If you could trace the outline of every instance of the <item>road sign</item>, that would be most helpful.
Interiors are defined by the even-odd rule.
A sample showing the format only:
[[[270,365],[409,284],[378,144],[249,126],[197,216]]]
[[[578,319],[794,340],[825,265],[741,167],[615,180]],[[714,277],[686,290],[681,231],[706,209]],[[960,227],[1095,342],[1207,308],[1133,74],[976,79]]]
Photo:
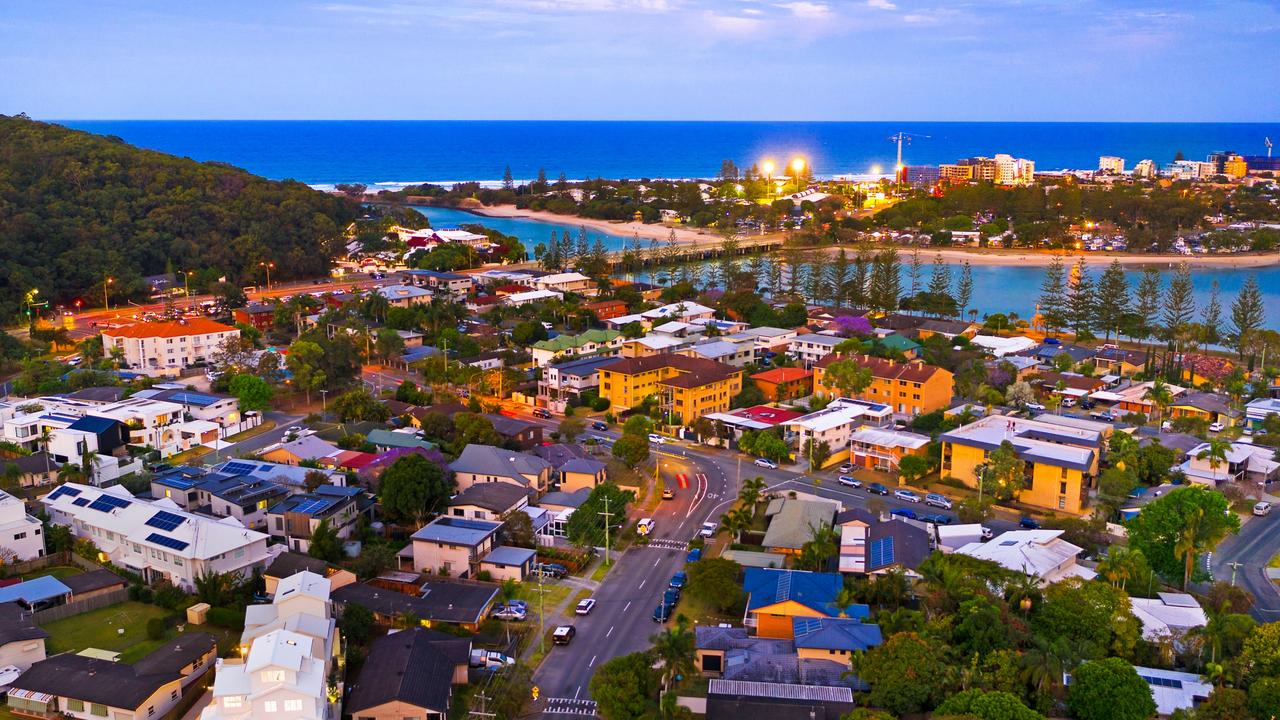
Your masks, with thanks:
[[[540,692],[540,688],[537,686],[532,686],[531,690],[532,698],[534,701],[538,700]]]

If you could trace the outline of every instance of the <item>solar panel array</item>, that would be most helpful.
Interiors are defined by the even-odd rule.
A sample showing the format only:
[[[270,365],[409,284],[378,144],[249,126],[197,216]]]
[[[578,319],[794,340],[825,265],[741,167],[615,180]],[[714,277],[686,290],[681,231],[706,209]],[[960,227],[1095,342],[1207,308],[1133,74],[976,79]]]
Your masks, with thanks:
[[[222,471],[226,473],[237,475],[251,474],[257,469],[256,465],[250,463],[234,461],[224,465]]]
[[[212,396],[197,393],[183,392],[179,392],[170,396],[171,401],[182,403],[186,403],[202,405],[206,405],[215,403],[219,399]]]
[[[102,495],[87,506],[91,509],[103,512],[109,512],[114,509],[126,508],[130,505],[129,501],[109,495]]]
[[[72,504],[78,506],[82,507],[89,504],[88,498],[81,497],[72,501]]]
[[[895,556],[894,549],[893,537],[887,537],[874,540],[870,543],[869,554],[870,568],[876,568],[892,564]]]
[[[327,499],[309,499],[301,502],[293,508],[292,512],[311,514],[322,512],[330,507],[334,501]]]
[[[165,511],[159,511],[145,522],[146,525],[167,531],[172,531],[184,522],[184,517]]]
[[[81,490],[74,488],[63,485],[59,487],[49,495],[48,500],[55,500],[64,496],[70,496],[74,497],[80,495]]]
[[[190,543],[156,533],[150,533],[146,539],[147,541],[161,546],[180,551],[186,549]]]
[[[1182,689],[1183,685],[1181,680],[1144,675],[1140,674],[1140,677],[1151,686],[1166,687],[1176,689]]]

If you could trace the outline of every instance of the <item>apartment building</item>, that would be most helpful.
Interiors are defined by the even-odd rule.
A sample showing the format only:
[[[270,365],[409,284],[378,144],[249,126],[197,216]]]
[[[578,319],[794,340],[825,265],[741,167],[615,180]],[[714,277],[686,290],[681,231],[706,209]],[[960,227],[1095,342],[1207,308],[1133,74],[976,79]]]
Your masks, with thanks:
[[[550,339],[536,342],[529,348],[534,364],[539,367],[544,367],[563,357],[595,355],[613,355],[626,340],[619,331],[607,329],[590,329],[578,335],[562,334]]]
[[[825,369],[838,360],[849,360],[872,371],[872,383],[854,397],[891,406],[897,415],[908,417],[945,409],[950,406],[954,390],[952,373],[942,368],[915,361],[905,363],[864,355],[833,355],[824,356],[814,367],[814,393],[830,396],[839,394],[837,389],[824,384]]]
[[[551,400],[565,400],[572,397],[579,397],[585,391],[599,387],[599,368],[617,361],[615,357],[590,357],[558,364],[551,364],[543,368],[539,386],[539,394]]]
[[[830,403],[826,408],[786,421],[786,429],[796,435],[796,447],[803,452],[811,442],[826,443],[831,452],[828,465],[847,459],[852,434],[865,425],[882,426],[892,421],[893,413],[889,405],[846,398],[839,398]]]
[[[23,501],[0,489],[0,563],[16,561],[24,561],[44,556],[45,548],[41,522],[27,513]]]
[[[835,347],[847,339],[835,335],[815,334],[811,333],[797,336],[790,339],[788,347],[788,355],[802,362],[804,368],[811,368],[824,358],[835,352]]]
[[[114,350],[122,353],[122,366],[148,374],[163,374],[176,375],[196,362],[209,363],[226,341],[239,338],[240,329],[203,318],[192,318],[183,320],[135,324],[103,330],[101,334],[104,356],[109,358]]]
[[[614,407],[620,410],[637,406],[650,396],[656,396],[672,424],[688,425],[696,418],[709,414],[727,411],[732,398],[742,390],[743,371],[715,361],[679,355],[655,355],[649,357],[621,359],[615,363],[600,367],[600,396],[608,398]]]

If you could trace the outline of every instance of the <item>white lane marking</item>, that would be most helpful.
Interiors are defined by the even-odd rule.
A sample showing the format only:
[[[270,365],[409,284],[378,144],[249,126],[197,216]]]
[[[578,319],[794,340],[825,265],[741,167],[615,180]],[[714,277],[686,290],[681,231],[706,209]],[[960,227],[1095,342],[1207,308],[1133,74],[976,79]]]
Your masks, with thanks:
[[[579,696],[581,690],[581,686],[578,686],[575,692],[574,699],[575,700],[577,700]]]
[[[623,613],[624,612],[625,613],[629,608],[631,604],[631,601],[628,601],[624,607]]]
[[[615,626],[611,626],[606,633],[606,638],[610,636]]]
[[[659,563],[661,559],[659,558],[660,559],[656,559],[653,566],[656,567]]]
[[[593,667],[595,661],[596,661],[597,657],[598,656],[594,655],[593,656],[589,662],[588,665],[589,668]]]
[[[646,579],[642,579],[638,589],[643,589],[643,587],[647,579],[646,577]]]

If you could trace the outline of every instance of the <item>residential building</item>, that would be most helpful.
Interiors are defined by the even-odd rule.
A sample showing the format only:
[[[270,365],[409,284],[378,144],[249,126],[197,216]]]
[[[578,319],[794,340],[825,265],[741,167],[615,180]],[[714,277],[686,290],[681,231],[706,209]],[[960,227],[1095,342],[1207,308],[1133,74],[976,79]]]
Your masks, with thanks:
[[[295,552],[304,553],[309,551],[311,538],[322,522],[327,522],[327,527],[337,533],[341,540],[350,536],[360,515],[359,496],[363,494],[363,488],[323,485],[308,493],[290,495],[269,508],[266,515],[268,531],[273,538],[283,539],[286,545]]]
[[[593,296],[597,294],[598,290],[593,280],[589,277],[577,272],[563,272],[561,273],[554,273],[533,278],[530,283],[538,290],[551,291],[562,293],[572,293],[580,295]]]
[[[880,471],[891,472],[898,468],[903,457],[910,455],[922,457],[926,454],[931,441],[929,436],[886,427],[882,428],[865,425],[849,435],[849,462],[854,465]]]
[[[1264,485],[1280,477],[1280,462],[1276,461],[1274,448],[1241,442],[1231,442],[1223,458],[1213,458],[1209,456],[1210,444],[1202,443],[1188,451],[1186,460],[1178,467],[1189,481],[1200,484],[1215,486],[1225,483],[1252,483]]]
[[[308,484],[307,475],[318,472],[327,476],[327,484],[341,486],[346,486],[346,473],[330,469],[306,467],[292,464],[275,463],[257,459],[246,459],[236,458],[211,466],[208,472],[257,479],[267,479],[294,492],[302,492]]]
[[[530,351],[534,364],[539,367],[544,367],[562,358],[602,354],[613,356],[626,340],[617,330],[601,329],[590,329],[578,335],[562,334],[550,339],[536,342],[531,346]]]
[[[285,718],[289,720],[330,720],[330,704],[327,697],[328,658],[316,656],[313,637],[285,629],[277,629],[254,639],[243,659],[226,658],[218,661],[211,703],[202,711],[201,720],[252,720],[258,718]]]
[[[494,429],[503,439],[507,446],[513,446],[523,450],[529,450],[543,443],[543,426],[526,420],[496,413],[487,413],[482,415],[491,422]]]
[[[790,423],[804,415],[799,412],[767,405],[758,405],[747,408],[740,408],[729,412],[713,413],[704,416],[718,425],[718,434],[735,441],[741,438],[742,434],[747,431],[763,430],[782,425],[785,429],[790,430]]]
[[[566,493],[573,493],[584,489],[589,491],[604,482],[608,479],[607,464],[594,458],[575,458],[564,463],[556,469],[559,476],[559,491]]]
[[[833,355],[825,357],[815,365],[815,394],[830,396],[839,394],[836,388],[828,386],[823,382],[827,366],[844,359],[871,370],[872,380],[869,386],[853,397],[873,402],[889,404],[898,416],[910,417],[950,407],[953,391],[953,374],[945,369],[920,362],[899,362],[866,355]]]
[[[1153,416],[1157,409],[1155,404],[1147,395],[1148,391],[1154,386],[1154,381],[1146,381],[1141,383],[1133,384],[1110,391],[1102,391],[1091,394],[1092,398],[1105,402],[1113,403],[1114,407],[1126,413],[1134,413]],[[1175,400],[1180,395],[1187,391],[1184,387],[1166,384],[1165,388]]]
[[[611,300],[602,300],[584,304],[583,307],[594,314],[602,322],[626,315],[627,313],[627,306],[625,302],[621,300],[609,299]]]
[[[0,489],[0,564],[31,560],[43,556],[45,552],[45,545],[41,521],[27,514],[24,501]]]
[[[1172,640],[1178,644],[1197,628],[1208,625],[1208,616],[1195,597],[1185,593],[1174,593],[1158,592],[1154,598],[1130,597],[1130,603],[1134,616],[1141,622],[1143,639],[1157,644],[1163,640]]]
[[[0,458],[0,472],[7,472],[7,465],[15,465],[18,469],[18,485],[22,488],[42,487],[56,483],[61,465],[55,462],[51,456],[44,452],[38,452],[33,454],[7,458]]]
[[[689,347],[693,341],[685,338],[660,334],[651,334],[645,336],[625,341],[619,349],[618,356],[625,358],[634,358],[676,353]]]
[[[1004,358],[1018,354],[1034,348],[1037,344],[1035,340],[1023,336],[1005,337],[978,334],[971,338],[971,344],[978,346],[997,358]]]
[[[695,357],[719,362],[734,367],[741,368],[755,361],[755,349],[753,343],[737,343],[718,339],[697,342],[685,350],[686,354]]]
[[[397,430],[389,430],[381,428],[376,428],[366,433],[366,441],[374,446],[380,451],[386,451],[394,449],[417,449],[430,450],[436,448],[435,444],[424,439],[419,431],[413,428],[405,428]]]
[[[761,544],[768,551],[784,554],[799,555],[803,546],[812,539],[815,527],[833,527],[833,521],[841,506],[839,501],[812,496],[804,498],[777,498],[769,501],[765,513],[768,526]]]
[[[41,500],[53,522],[69,527],[75,536],[91,540],[99,548],[102,559],[141,575],[145,582],[167,581],[188,592],[195,592],[195,578],[209,573],[229,573],[248,578],[268,561],[267,535],[244,527],[232,518],[215,519],[184,511],[169,499],[148,501],[133,497],[122,485],[101,490],[77,483],[65,483]]]
[[[480,482],[471,485],[454,496],[449,502],[446,512],[449,516],[477,520],[498,520],[510,513],[527,507],[529,503],[529,490],[524,486],[506,482]]]
[[[1280,415],[1280,399],[1269,397],[1254,399],[1245,405],[1245,423],[1250,430],[1255,431],[1263,427],[1268,417],[1272,415]]]
[[[627,410],[640,404],[650,395],[658,397],[660,406],[671,424],[687,425],[707,414],[728,411],[731,399],[742,390],[743,371],[714,361],[678,355],[660,355],[649,357],[622,359],[598,369],[600,376],[600,396],[609,399],[616,410]]]
[[[796,434],[797,447],[803,452],[810,447],[810,442],[817,444],[825,442],[832,453],[828,460],[828,465],[842,461],[849,456],[850,440],[854,432],[865,425],[884,426],[891,423],[894,415],[892,408],[887,404],[847,398],[836,398],[824,409],[787,421],[787,429]]]
[[[456,302],[466,299],[473,286],[472,278],[466,274],[419,269],[402,271],[401,275],[405,276],[406,280],[418,285],[423,285],[431,289],[435,295],[446,297]]]
[[[2,602],[0,606],[0,668],[16,667],[19,671],[24,671],[46,658],[45,640],[49,637],[48,633],[34,623],[33,614],[16,602]]]
[[[992,452],[1008,441],[1024,464],[1024,472],[1019,499],[1024,504],[1075,515],[1086,513],[1088,492],[1097,471],[1106,436],[1100,431],[1037,420],[1030,420],[1001,415],[990,415],[940,435],[942,450],[941,472],[945,475],[957,478],[971,488],[976,486]]]
[[[825,637],[821,628],[808,633],[810,625],[799,628],[806,644],[804,656],[800,654],[799,643],[792,639],[751,636],[746,628],[709,624],[695,626],[695,668],[706,678],[839,688],[864,687],[858,679],[849,674],[849,661],[839,656],[834,646],[831,653],[818,652],[817,644],[848,646],[870,642],[872,633],[879,633],[879,626],[866,623],[865,630],[848,634],[860,636],[843,638]],[[820,619],[796,618],[793,622],[815,623],[824,621]]]
[[[813,393],[813,371],[797,368],[784,367],[769,370],[751,375],[750,379],[761,391],[767,402],[780,402],[807,397]]]
[[[371,610],[379,623],[392,626],[401,618],[412,614],[425,627],[446,623],[474,632],[485,619],[499,592],[498,584],[436,577],[425,580],[415,573],[392,572],[366,583],[358,582],[341,587],[333,593],[334,601],[345,604],[352,603],[361,605]],[[383,580],[388,574],[402,587],[401,576],[410,576],[414,580],[407,585],[412,588],[413,595],[394,590]]]
[[[679,320],[684,322],[691,323],[697,320],[714,318],[714,309],[689,301],[670,304],[635,314],[618,316],[606,321],[607,326],[616,329],[620,329],[632,323],[638,323],[647,330],[652,327],[673,320]]]
[[[453,686],[467,683],[471,640],[421,627],[415,627],[405,630],[395,631],[373,640],[343,710],[355,720],[434,720],[448,716]]]
[[[1045,586],[1073,576],[1089,581],[1097,575],[1093,570],[1077,564],[1077,556],[1082,552],[1081,548],[1062,539],[1063,530],[1052,529],[1008,531],[989,541],[970,543],[959,548],[956,552],[976,558],[993,562],[1009,570],[1022,573],[1038,580]]]
[[[384,298],[391,307],[406,308],[416,305],[429,303],[433,295],[430,290],[412,285],[389,285],[376,289],[376,292]]]
[[[516,292],[505,296],[502,301],[505,305],[516,307],[532,303],[548,301],[554,299],[563,299],[563,293],[549,290],[532,290],[528,291]]]
[[[1124,158],[1113,156],[1101,156],[1099,159],[1098,173],[1102,174],[1123,175],[1125,171],[1125,162]]]
[[[286,551],[276,556],[267,567],[263,574],[265,590],[268,595],[275,596],[282,581],[305,571],[321,576],[329,581],[331,593],[341,587],[356,582],[357,578],[353,573],[308,555]]]
[[[1112,375],[1124,378],[1131,377],[1145,369],[1148,357],[1148,353],[1144,351],[1124,349],[1113,345],[1104,345],[1093,358],[1094,365],[1097,371],[1106,375]]]
[[[793,617],[793,641],[799,658],[834,660],[849,664],[856,653],[864,652],[881,644],[882,638],[879,624],[865,623],[860,619],[821,617]]]
[[[513,580],[517,582],[523,582],[531,573],[535,561],[536,553],[533,549],[510,546],[496,546],[480,560],[478,568],[479,572],[487,572],[492,581],[501,583],[507,580]]]
[[[481,558],[488,554],[497,544],[496,536],[503,522],[467,519],[441,515],[412,534],[412,544],[400,552],[402,566],[406,558],[411,560],[413,571],[452,577],[465,578],[475,571]]]
[[[165,643],[132,665],[101,658],[72,653],[61,653],[34,664],[9,686],[8,707],[17,714],[39,717],[106,718],[162,718],[181,702],[185,690],[212,668],[217,652],[216,639],[207,633],[189,632]]]
[[[1154,179],[1158,171],[1154,161],[1148,159],[1144,159],[1136,163],[1132,171],[1132,177],[1135,179]]]
[[[101,334],[104,357],[111,357],[113,351],[120,351],[122,367],[150,374],[177,374],[197,362],[210,363],[227,340],[238,339],[241,332],[236,328],[203,318],[193,318],[182,320],[135,324],[103,330]]]
[[[876,575],[895,570],[914,577],[917,566],[932,553],[928,531],[919,526],[894,517],[888,520],[861,508],[851,508],[838,513],[834,522],[840,533],[839,572]]]
[[[212,392],[196,392],[189,390],[184,386],[175,386],[171,384],[162,384],[133,393],[132,397],[176,404],[180,405],[184,414],[192,420],[202,420],[216,423],[220,428],[223,437],[256,427],[262,420],[257,412],[241,413],[238,399],[231,395]]]
[[[539,384],[539,395],[552,400],[566,400],[570,398],[580,397],[582,393],[599,387],[598,368],[615,362],[615,357],[590,357],[557,364],[544,366]]]
[[[1170,717],[1180,710],[1189,712],[1207,701],[1213,693],[1214,685],[1203,677],[1193,673],[1181,672],[1135,665],[1134,669],[1140,678],[1148,685],[1156,704],[1156,714],[1161,717]],[[1067,684],[1070,685],[1070,676],[1067,676]]]
[[[847,339],[834,335],[808,333],[808,334],[799,335],[790,340],[788,347],[788,354],[802,363],[804,368],[811,368],[822,359],[833,353],[836,346],[842,344]]]
[[[326,441],[315,435],[303,435],[292,440],[288,440],[264,449],[260,456],[265,461],[281,464],[299,466],[304,462],[311,462],[322,463],[340,454],[342,450],[335,445]]]
[[[758,637],[793,639],[793,617],[814,618],[869,617],[869,608],[865,605],[850,605],[842,608],[837,605],[836,599],[844,585],[841,574],[763,568],[747,568],[744,573],[743,587],[748,596],[744,625],[754,629]]]
[[[274,325],[275,305],[262,302],[251,302],[243,307],[233,309],[233,318],[236,324],[242,324],[250,326],[261,332],[266,332],[272,329]]]
[[[1215,393],[1194,391],[1180,394],[1168,408],[1168,417],[1175,419],[1185,417],[1201,420],[1207,424],[1220,423],[1228,427],[1237,425],[1243,413],[1231,406],[1229,399]]]

